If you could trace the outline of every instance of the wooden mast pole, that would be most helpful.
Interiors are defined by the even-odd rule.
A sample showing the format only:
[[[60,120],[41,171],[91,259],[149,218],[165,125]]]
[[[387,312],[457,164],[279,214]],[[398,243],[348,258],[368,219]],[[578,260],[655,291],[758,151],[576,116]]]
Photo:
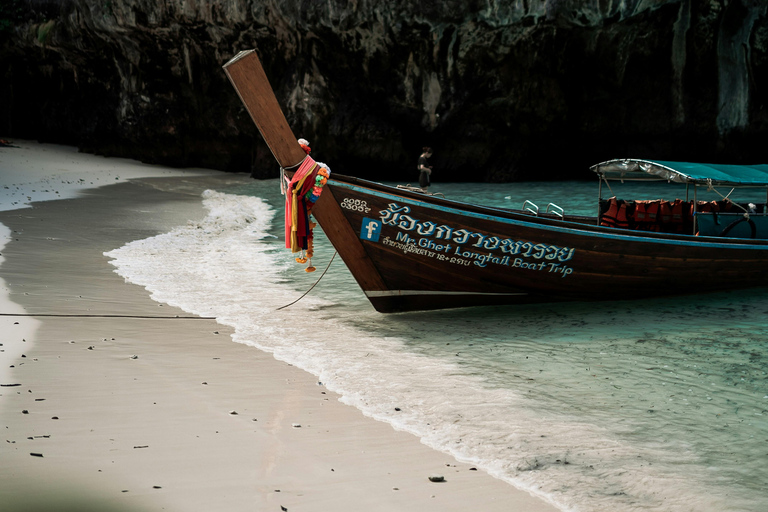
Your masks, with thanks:
[[[306,155],[289,126],[261,64],[255,50],[247,50],[239,53],[223,66],[224,70],[263,137],[280,166],[287,169],[297,166],[302,162]]]

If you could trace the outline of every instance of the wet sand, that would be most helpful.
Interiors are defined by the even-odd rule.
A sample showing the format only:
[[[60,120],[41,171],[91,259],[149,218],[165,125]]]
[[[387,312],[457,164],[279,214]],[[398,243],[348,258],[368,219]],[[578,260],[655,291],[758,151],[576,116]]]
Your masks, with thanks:
[[[0,299],[0,351],[0,426],[4,433],[0,449],[0,498],[4,510],[143,510],[202,511],[220,510],[389,511],[555,511],[545,502],[420,443],[416,437],[366,417],[318,384],[315,377],[256,349],[232,342],[226,327],[152,300],[143,288],[123,282],[102,253],[204,217],[199,193],[215,184],[248,180],[244,175],[211,174],[197,177],[168,169],[167,178],[150,178],[86,190],[76,198],[33,203],[31,208],[0,211],[0,222],[11,231],[2,251]],[[0,148],[0,166],[9,159],[6,153],[15,149]],[[72,153],[74,165],[93,157]],[[443,475],[446,482],[430,482],[430,475]],[[34,162],[35,146],[24,155]]]

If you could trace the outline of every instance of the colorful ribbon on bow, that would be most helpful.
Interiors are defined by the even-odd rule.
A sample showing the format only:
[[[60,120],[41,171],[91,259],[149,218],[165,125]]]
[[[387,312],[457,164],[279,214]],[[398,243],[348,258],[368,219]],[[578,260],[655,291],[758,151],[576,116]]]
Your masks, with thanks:
[[[286,247],[294,253],[301,252],[300,256],[295,259],[300,263],[309,263],[305,271],[312,272],[316,270],[310,262],[313,255],[313,228],[317,225],[310,219],[311,209],[322,193],[322,189],[330,175],[330,170],[327,165],[315,162],[308,154],[291,179],[286,191],[285,225]]]

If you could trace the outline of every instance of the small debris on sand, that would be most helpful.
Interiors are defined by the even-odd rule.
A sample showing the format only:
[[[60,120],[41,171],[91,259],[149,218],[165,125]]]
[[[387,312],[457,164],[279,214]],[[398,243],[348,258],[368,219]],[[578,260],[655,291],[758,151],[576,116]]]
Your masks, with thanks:
[[[434,482],[445,482],[445,480],[444,476],[435,474],[428,476],[429,481]]]

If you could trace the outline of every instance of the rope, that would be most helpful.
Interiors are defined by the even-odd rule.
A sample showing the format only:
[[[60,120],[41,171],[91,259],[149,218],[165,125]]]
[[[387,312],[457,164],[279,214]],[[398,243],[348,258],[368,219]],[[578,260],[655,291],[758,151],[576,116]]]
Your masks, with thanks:
[[[302,165],[309,155],[307,154],[302,160],[302,161],[295,165],[285,168],[280,165],[280,177],[281,191],[281,195],[285,196],[287,191],[287,185],[286,181],[290,181],[285,177],[285,171],[295,169]]]
[[[176,319],[209,320],[215,320],[217,317],[184,316],[155,316],[133,315],[105,314],[56,314],[48,313],[40,314],[28,313],[22,314],[0,313],[0,316],[7,317],[49,317],[72,318],[121,318],[144,319]]]
[[[725,201],[730,201],[729,197],[735,189],[735,187],[731,189],[731,190],[725,197],[716,189],[714,187],[711,179],[707,179],[707,190],[715,193],[721,197]],[[731,203],[744,211],[744,215],[745,219],[749,219],[750,212],[740,204],[731,201]]]
[[[613,192],[607,179],[603,176],[603,180],[608,188],[611,194],[615,197],[616,197],[616,194]]]
[[[321,280],[328,270],[338,251],[335,251],[326,268],[315,283],[300,297],[294,301],[288,304],[278,308],[275,310],[278,311],[284,309],[298,302],[306,296]]]
[[[309,156],[309,154],[307,154],[300,162],[292,166],[287,167],[283,168],[281,166],[281,169],[288,170],[296,169],[296,168],[300,167]]]
[[[288,185],[287,181],[289,181],[285,175],[285,171],[295,169],[302,165],[309,155],[307,154],[302,160],[302,161],[295,165],[285,168],[280,165],[280,174],[279,176],[281,188],[281,195],[285,196],[287,191],[287,185]]]

